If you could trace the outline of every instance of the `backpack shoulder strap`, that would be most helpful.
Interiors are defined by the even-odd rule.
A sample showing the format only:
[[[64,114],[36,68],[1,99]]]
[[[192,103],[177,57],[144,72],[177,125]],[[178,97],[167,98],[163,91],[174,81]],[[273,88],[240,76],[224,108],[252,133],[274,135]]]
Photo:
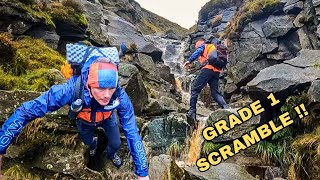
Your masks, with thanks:
[[[75,86],[74,100],[81,99],[83,102],[83,89],[82,76],[80,76],[82,75],[78,76]]]
[[[82,75],[78,76],[76,81],[75,86],[73,97],[73,101],[69,109],[68,115],[69,119],[74,120],[75,120],[78,115],[79,114],[81,110],[79,111],[72,111],[71,107],[74,102],[78,99],[81,99],[82,101],[82,106],[83,104],[83,98],[84,100],[83,93],[83,85],[81,76]]]

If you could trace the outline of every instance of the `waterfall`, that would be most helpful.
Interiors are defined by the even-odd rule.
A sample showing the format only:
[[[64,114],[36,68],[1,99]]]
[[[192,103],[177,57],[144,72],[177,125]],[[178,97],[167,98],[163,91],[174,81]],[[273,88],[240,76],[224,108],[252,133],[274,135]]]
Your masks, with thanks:
[[[171,74],[174,74],[178,91],[182,94],[182,102],[189,104],[190,95],[191,83],[190,83],[193,76],[194,75],[189,75],[185,72],[183,68],[184,58],[184,53],[185,51],[188,47],[188,43],[187,41],[183,41],[170,39],[166,39],[159,36],[147,35],[145,35],[145,39],[146,38],[152,42],[153,42],[156,47],[163,51],[162,60],[163,58],[164,64],[170,67]]]
[[[157,36],[145,35],[146,38],[154,43],[155,46],[160,49],[163,53],[162,58],[164,62],[164,64],[170,67],[171,73],[172,73],[177,77],[178,77],[184,74],[182,64],[183,66],[184,60],[184,55],[183,57],[184,52],[187,47],[187,42],[177,40],[167,39]]]

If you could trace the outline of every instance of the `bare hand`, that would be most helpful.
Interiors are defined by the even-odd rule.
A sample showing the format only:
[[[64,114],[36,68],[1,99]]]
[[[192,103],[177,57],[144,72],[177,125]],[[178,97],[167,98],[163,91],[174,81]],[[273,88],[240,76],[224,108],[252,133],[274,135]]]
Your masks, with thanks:
[[[143,177],[138,176],[138,180],[149,180],[149,176]]]
[[[186,70],[188,70],[190,68],[190,64],[192,64],[188,61],[186,61],[183,66],[185,69]]]

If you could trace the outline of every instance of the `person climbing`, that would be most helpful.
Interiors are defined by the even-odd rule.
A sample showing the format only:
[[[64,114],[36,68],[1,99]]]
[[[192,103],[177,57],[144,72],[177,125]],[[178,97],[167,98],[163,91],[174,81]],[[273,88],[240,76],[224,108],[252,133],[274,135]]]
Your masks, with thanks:
[[[105,152],[106,158],[110,159],[114,165],[118,168],[122,165],[122,159],[116,154],[120,147],[120,134],[115,111],[116,110],[124,133],[127,139],[129,150],[136,167],[135,172],[139,180],[149,180],[148,171],[148,166],[144,148],[137,126],[134,113],[133,106],[128,95],[118,82],[118,67],[108,57],[98,56],[92,56],[82,67],[80,76],[72,76],[66,83],[58,85],[54,85],[47,91],[35,99],[24,103],[8,118],[2,126],[0,132],[0,174],[1,172],[2,158],[11,142],[17,137],[20,132],[28,123],[37,118],[43,117],[46,113],[55,111],[67,104],[76,109],[76,104],[83,100],[83,106],[80,111],[76,114],[76,123],[81,138],[85,145],[89,146],[90,154],[92,157],[96,152],[98,139],[94,135],[94,130],[98,127],[102,127],[108,139],[108,143]],[[77,83],[81,85],[82,97],[75,101],[74,95],[76,92]]]
[[[197,41],[195,45],[196,49],[193,53],[183,65],[186,71],[189,69],[192,62],[198,58],[201,65],[201,69],[192,87],[191,92],[190,103],[190,107],[187,116],[188,123],[193,126],[197,124],[196,113],[196,107],[198,96],[203,88],[204,88],[206,84],[209,84],[211,90],[211,94],[214,99],[222,109],[229,108],[223,97],[219,89],[219,75],[222,70],[210,64],[209,64],[208,60],[210,53],[216,50],[216,45],[212,43],[206,43],[204,38],[202,38]],[[216,41],[219,39],[215,39]]]

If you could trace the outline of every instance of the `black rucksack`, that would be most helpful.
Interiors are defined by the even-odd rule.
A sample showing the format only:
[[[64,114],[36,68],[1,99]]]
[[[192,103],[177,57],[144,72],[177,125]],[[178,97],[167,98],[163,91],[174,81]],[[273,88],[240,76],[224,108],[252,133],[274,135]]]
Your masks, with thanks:
[[[212,43],[216,48],[210,52],[209,51],[208,59],[208,63],[213,66],[219,69],[223,69],[227,67],[226,66],[228,62],[227,47],[220,41],[212,41]]]

